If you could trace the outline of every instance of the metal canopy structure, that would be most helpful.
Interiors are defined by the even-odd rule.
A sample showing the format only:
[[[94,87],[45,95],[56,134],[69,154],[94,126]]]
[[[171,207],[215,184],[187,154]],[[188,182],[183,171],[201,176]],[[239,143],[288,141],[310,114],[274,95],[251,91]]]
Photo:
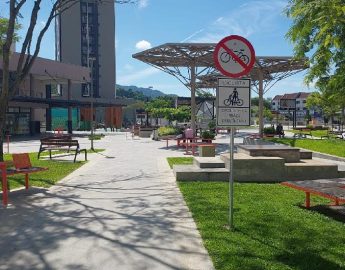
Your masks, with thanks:
[[[191,117],[192,129],[196,131],[195,121],[196,105],[195,100],[195,96],[197,89],[208,88],[216,88],[217,78],[222,76],[218,71],[215,66],[213,58],[213,54],[216,44],[214,43],[168,43],[134,54],[133,57],[165,72],[172,75],[184,84],[187,88],[191,90],[191,107],[192,113]],[[290,57],[257,56],[255,64],[249,76],[255,89],[259,96],[259,131],[262,136],[263,133],[263,96],[275,83],[308,68],[308,59],[297,60]]]

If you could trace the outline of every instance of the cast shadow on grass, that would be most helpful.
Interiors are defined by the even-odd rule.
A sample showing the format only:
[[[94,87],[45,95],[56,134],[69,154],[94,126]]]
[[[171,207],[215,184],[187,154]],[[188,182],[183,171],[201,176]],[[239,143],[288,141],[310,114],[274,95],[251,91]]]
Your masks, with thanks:
[[[340,212],[325,205],[317,205],[310,208],[308,209],[311,211],[319,213],[328,217],[331,219],[332,219],[339,222],[345,223],[345,214],[341,213]]]

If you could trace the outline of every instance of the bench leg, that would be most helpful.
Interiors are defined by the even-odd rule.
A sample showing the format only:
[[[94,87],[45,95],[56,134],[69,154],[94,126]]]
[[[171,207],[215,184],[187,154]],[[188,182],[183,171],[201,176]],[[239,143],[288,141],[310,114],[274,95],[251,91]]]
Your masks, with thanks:
[[[40,159],[40,155],[42,150],[42,147],[40,147],[38,154],[38,159]]]
[[[307,209],[310,208],[310,192],[306,192],[306,195],[305,206]]]
[[[188,144],[186,145],[185,154],[188,155],[188,151],[189,153],[188,148]]]
[[[49,155],[50,159],[52,159],[51,150],[49,150]]]
[[[74,163],[76,162],[76,158],[77,158],[78,151],[76,150],[75,152]]]
[[[28,189],[29,187],[29,175],[27,174],[25,174],[25,188]]]
[[[84,150],[85,154],[85,161],[87,161],[87,150],[86,149]]]

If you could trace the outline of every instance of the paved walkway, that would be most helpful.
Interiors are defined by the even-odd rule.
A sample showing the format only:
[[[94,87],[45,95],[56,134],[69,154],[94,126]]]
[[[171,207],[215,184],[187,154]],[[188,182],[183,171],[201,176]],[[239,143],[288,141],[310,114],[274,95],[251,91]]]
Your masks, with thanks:
[[[108,136],[96,144],[96,148],[106,148],[107,150],[101,154],[90,155],[91,161],[70,175],[57,185],[47,190],[43,189],[31,188],[29,193],[24,191],[10,193],[11,205],[6,209],[0,208],[0,269],[138,269],[214,269],[190,213],[187,208],[165,159],[168,156],[182,156],[183,152],[165,149],[165,142],[157,142],[147,139],[134,140],[128,139],[122,134]],[[30,143],[25,150],[30,149]],[[39,148],[35,145],[35,152]]]

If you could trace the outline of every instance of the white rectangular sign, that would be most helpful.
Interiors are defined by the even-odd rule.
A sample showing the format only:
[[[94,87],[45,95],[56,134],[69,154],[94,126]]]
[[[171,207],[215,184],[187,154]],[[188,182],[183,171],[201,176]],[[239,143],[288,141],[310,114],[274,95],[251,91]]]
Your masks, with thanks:
[[[250,79],[240,79],[218,78],[217,99],[217,126],[225,127],[238,126],[250,126]]]

